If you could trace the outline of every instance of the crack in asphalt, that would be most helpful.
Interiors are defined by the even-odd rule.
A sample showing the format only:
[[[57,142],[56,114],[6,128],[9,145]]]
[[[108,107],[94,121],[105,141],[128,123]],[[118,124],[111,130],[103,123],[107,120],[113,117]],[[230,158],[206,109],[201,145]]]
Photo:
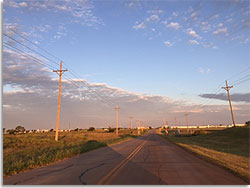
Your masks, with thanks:
[[[79,176],[79,180],[83,185],[87,185],[87,183],[86,183],[82,180],[82,176],[89,171],[97,168],[101,166],[105,165],[105,163],[102,163],[98,165],[87,169],[80,174]]]
[[[52,173],[64,170],[73,166],[75,165],[72,164],[70,165],[69,165],[63,168],[51,171],[41,174],[37,175],[27,179],[25,179],[21,181],[19,181],[13,184],[14,185],[16,185],[24,182],[38,177],[46,175]]]
[[[158,177],[159,179],[158,184],[160,185],[164,185],[162,184],[167,185],[167,183],[163,182],[160,175],[160,169],[163,165],[164,164],[160,164],[158,168]]]
[[[102,163],[98,165],[87,169],[80,174],[78,178],[79,178],[79,180],[83,185],[87,185],[87,183],[82,180],[83,175],[84,175],[88,172],[92,170],[102,166],[106,164],[108,164],[108,162],[106,161],[108,161],[118,158],[122,156],[123,155],[119,154],[117,156],[107,159],[106,159],[102,161],[99,161]],[[105,161],[107,162],[105,163],[104,164]]]

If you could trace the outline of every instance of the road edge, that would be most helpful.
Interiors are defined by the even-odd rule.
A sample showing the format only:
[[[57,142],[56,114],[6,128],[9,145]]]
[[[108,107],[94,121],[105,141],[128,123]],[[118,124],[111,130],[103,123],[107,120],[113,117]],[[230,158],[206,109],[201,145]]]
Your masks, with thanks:
[[[176,142],[172,142],[172,141],[167,139],[167,138],[160,134],[156,134],[161,137],[165,140],[183,149],[189,153],[194,155],[199,158],[206,161],[206,162],[210,162],[209,163],[217,166],[225,170],[226,170],[232,174],[240,178],[245,182],[248,183],[245,185],[249,185],[250,184],[250,180],[247,179],[243,176],[242,176],[239,174],[235,172],[229,168],[228,168],[225,166],[224,166],[216,161],[208,157],[197,153],[182,146],[175,143]]]

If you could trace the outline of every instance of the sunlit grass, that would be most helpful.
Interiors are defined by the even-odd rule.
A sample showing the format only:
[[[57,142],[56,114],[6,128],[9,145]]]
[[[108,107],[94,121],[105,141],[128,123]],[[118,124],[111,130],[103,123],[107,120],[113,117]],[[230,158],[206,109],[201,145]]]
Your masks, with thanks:
[[[44,165],[52,163],[56,161],[98,148],[129,139],[137,136],[137,131],[135,130],[132,131],[128,130],[120,130],[118,137],[115,133],[111,133],[100,131],[89,132],[84,130],[83,131],[63,132],[59,134],[59,138],[58,142],[55,142],[54,139],[55,134],[53,132],[45,133],[37,133],[14,135],[4,135],[3,140],[3,175],[11,175],[30,168],[35,168]]]

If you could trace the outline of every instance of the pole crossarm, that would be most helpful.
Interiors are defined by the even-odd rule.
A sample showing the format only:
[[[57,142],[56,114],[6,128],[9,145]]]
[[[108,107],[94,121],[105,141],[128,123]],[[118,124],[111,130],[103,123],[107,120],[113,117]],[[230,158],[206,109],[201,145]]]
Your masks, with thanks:
[[[56,72],[60,77],[60,74],[62,74],[67,71],[69,70],[65,69],[63,70],[53,70],[53,72]]]

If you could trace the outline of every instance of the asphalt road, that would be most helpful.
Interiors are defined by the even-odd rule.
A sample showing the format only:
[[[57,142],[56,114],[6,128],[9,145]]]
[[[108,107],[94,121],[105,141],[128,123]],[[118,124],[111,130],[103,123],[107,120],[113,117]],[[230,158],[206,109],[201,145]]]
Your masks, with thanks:
[[[7,178],[3,178],[3,185],[81,185],[138,185],[238,185],[247,184],[246,182],[223,169],[203,160],[153,133],[118,144],[88,152],[63,161],[58,162],[48,166],[35,169],[12,176]]]

